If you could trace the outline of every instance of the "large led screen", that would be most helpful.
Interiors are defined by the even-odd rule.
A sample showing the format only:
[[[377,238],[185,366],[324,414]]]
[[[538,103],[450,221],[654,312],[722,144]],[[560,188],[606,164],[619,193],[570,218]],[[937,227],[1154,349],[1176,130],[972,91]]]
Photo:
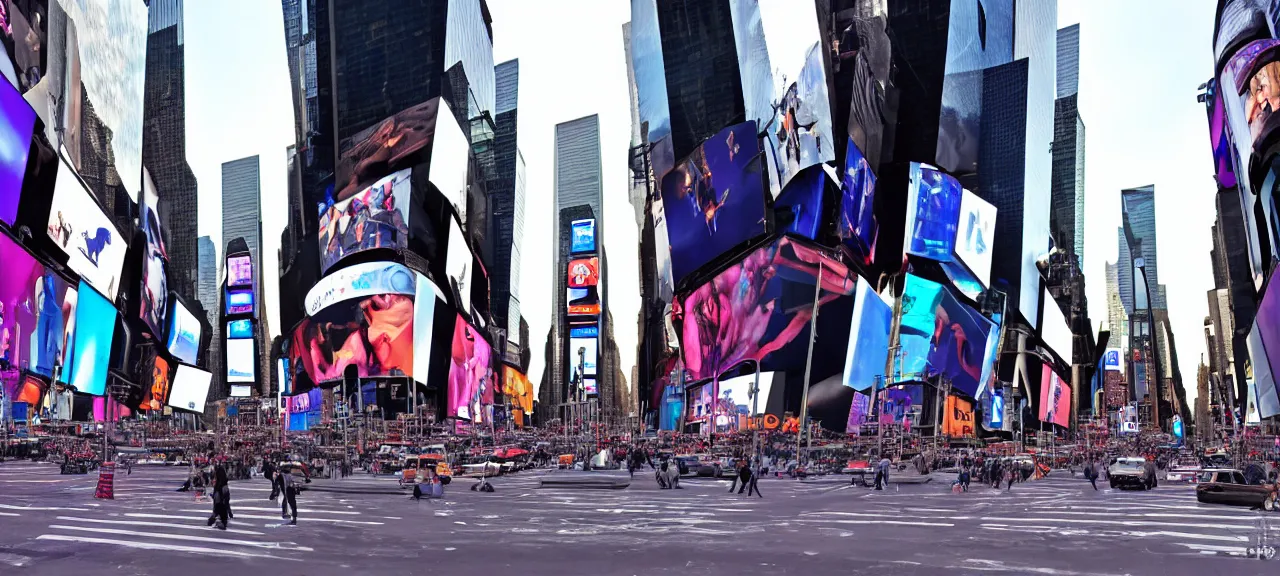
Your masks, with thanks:
[[[1280,106],[1280,39],[1254,40],[1237,52],[1227,63],[1222,73],[1221,87],[1227,108],[1231,137],[1235,141],[1238,157],[1246,165],[1256,146],[1280,124],[1280,117],[1273,117]]]
[[[140,218],[146,241],[143,260],[141,294],[139,306],[140,316],[150,329],[153,335],[161,335],[165,327],[165,316],[168,310],[169,289],[167,283],[166,271],[168,263],[168,257],[158,212],[159,203],[158,194],[149,172],[144,169],[143,178],[143,196],[140,208]]]
[[[422,163],[425,159],[423,152],[435,137],[437,117],[441,102],[441,98],[435,98],[403,110],[339,143],[340,152],[336,173],[333,202],[342,202],[354,196],[395,171]],[[457,126],[450,114],[450,121]]]
[[[1273,370],[1280,360],[1280,289],[1280,285],[1268,285],[1257,311],[1254,324],[1248,338],[1249,351],[1255,375],[1260,414],[1265,418],[1280,413],[1280,400],[1277,393]]]
[[[602,312],[597,289],[595,286],[581,288],[567,288],[566,298],[567,306],[567,313],[574,316],[581,315],[598,315]]]
[[[340,301],[324,309],[299,326],[294,345],[300,347],[305,368],[312,381],[318,384],[341,380],[348,366],[354,366],[359,377],[402,376],[414,377],[415,292],[404,294],[378,294]]]
[[[1061,310],[1055,301],[1051,298],[1047,298],[1042,301],[1044,308],[1042,323],[1040,327],[1041,339],[1048,348],[1067,364],[1073,363],[1073,335]]]
[[[775,197],[785,189],[792,178],[806,167],[835,160],[835,145],[832,135],[832,124],[821,43],[815,43],[808,51],[797,80],[785,90],[775,108],[773,120],[767,131],[767,140],[774,163],[769,172],[769,181]]]
[[[253,328],[252,321],[248,319],[241,319],[227,322],[226,329],[226,334],[228,339],[247,339],[253,337]]]
[[[448,242],[446,261],[446,273],[450,285],[445,292],[451,293],[452,302],[463,314],[470,314],[471,304],[471,286],[473,266],[473,256],[462,232],[456,221],[451,221]]]
[[[599,282],[599,258],[594,257],[574,260],[570,261],[567,267],[568,271],[567,285],[571,288],[583,288],[591,286],[597,286]]]
[[[212,377],[212,373],[184,364],[178,364],[172,382],[172,387],[168,404],[172,408],[199,413],[204,411]]]
[[[531,417],[533,409],[533,386],[526,375],[513,367],[507,365],[504,369],[504,384],[502,392],[511,403],[513,410],[519,410],[514,415],[517,426],[523,426],[526,417]]]
[[[745,416],[758,416],[767,412],[767,406],[774,380],[775,372],[760,372],[758,381],[759,391],[759,396],[752,394],[752,388],[756,386],[756,374],[754,372],[718,381],[720,404],[718,413]]]
[[[707,421],[711,417],[714,400],[714,388],[712,382],[694,386],[688,389],[688,413],[686,417],[686,423],[698,423]]]
[[[202,325],[193,313],[183,304],[174,298],[173,309],[169,319],[167,348],[174,357],[185,363],[192,364],[197,363],[200,343],[202,335]]]
[[[870,413],[870,396],[860,393],[855,392],[852,399],[848,417],[846,423],[846,428],[845,432],[851,434],[857,434],[861,432],[861,426],[867,423]]]
[[[1042,422],[1049,422],[1065,427],[1069,425],[1071,398],[1071,387],[1048,365],[1043,365],[1040,395],[1039,417]]]
[[[998,211],[995,206],[987,202],[969,190],[963,189],[954,248],[955,259],[965,266],[971,277],[981,284],[978,290],[970,289],[965,292],[973,294],[988,285],[992,263],[994,231]],[[953,267],[951,272],[952,276],[960,276]]]
[[[73,170],[64,159],[59,168],[55,182],[47,234],[68,256],[68,266],[89,284],[113,301],[117,293],[128,244],[120,235],[116,227],[83,185]]]
[[[902,312],[899,341],[900,348],[895,381],[921,380],[939,374],[949,377],[954,387],[965,395],[972,397],[977,395],[987,365],[994,360],[988,339],[998,337],[995,325],[970,307],[960,302],[944,286],[912,275],[908,275],[902,301]]]
[[[242,287],[253,286],[253,269],[251,255],[230,256],[226,262],[226,285],[229,287]]]
[[[1211,79],[1208,84],[1207,97],[1207,109],[1209,128],[1210,143],[1215,166],[1215,172],[1218,183],[1224,188],[1234,188],[1237,184],[1237,177],[1235,173],[1235,165],[1231,150],[1231,140],[1227,126],[1226,109],[1221,88],[1215,79]]]
[[[355,265],[340,269],[322,278],[307,294],[304,302],[306,313],[310,316],[314,316],[322,310],[338,302],[380,294],[391,294],[414,295],[417,289],[418,275],[403,265],[392,262],[369,262]]]
[[[948,395],[944,405],[944,415],[942,429],[942,433],[953,438],[971,437],[975,436],[975,417],[973,403],[955,395]]]
[[[758,360],[765,371],[803,369],[807,355],[809,330],[814,304],[815,284],[822,269],[822,291],[819,302],[818,339],[826,349],[843,349],[848,334],[856,277],[849,269],[828,253],[788,237],[782,237],[752,253],[685,297],[683,305],[683,350],[685,365],[693,379],[711,378],[748,359]],[[814,353],[814,381],[839,373],[843,369],[845,357],[839,354]]]
[[[849,138],[840,189],[841,194],[837,226],[837,234],[841,241],[852,249],[853,253],[861,258],[864,264],[871,264],[874,254],[875,243],[878,236],[878,224],[874,212],[874,201],[876,189],[876,177],[865,158],[854,142],[853,138]]]
[[[404,169],[381,179],[353,196],[340,201],[329,198],[319,206],[319,236],[322,272],[326,271],[343,258],[351,254],[378,248],[403,249],[408,246],[408,208],[411,194],[410,181],[411,169]]]
[[[842,384],[859,391],[866,391],[879,381],[885,373],[893,314],[892,306],[883,300],[864,278],[858,277]]]
[[[484,413],[482,406],[493,404],[493,372],[491,366],[491,346],[478,331],[459,314],[456,319],[451,349],[451,361],[447,397],[447,416],[468,420],[477,419]]]
[[[584,219],[571,222],[571,254],[592,253],[596,251],[596,219]]]
[[[226,374],[227,382],[235,383],[256,382],[256,360],[253,339],[232,339],[225,342],[226,354]]]
[[[66,367],[70,358],[63,358],[63,352],[69,350],[76,306],[76,290],[72,288],[53,271],[45,268],[21,247],[0,233],[0,260],[4,273],[0,277],[0,359],[7,360],[10,365],[24,367],[46,377],[52,376],[54,367],[60,364]]]
[[[37,84],[45,75],[47,64],[48,15],[47,0],[28,0],[7,3],[7,23],[0,31],[5,39],[5,44],[11,51],[14,76],[11,80],[25,92]]]
[[[817,167],[811,167],[801,172],[775,201],[775,214],[777,214],[777,232],[788,233],[810,239],[816,239],[822,220],[823,200],[828,178],[825,165]]]
[[[662,179],[661,193],[663,200],[672,261],[672,276],[676,283],[730,249],[766,231],[765,204],[758,140],[754,123],[747,122],[726,128],[707,140]]]
[[[241,290],[239,291],[227,291],[225,301],[225,313],[229,315],[252,314],[254,311],[254,292],[247,290]]]
[[[908,188],[904,253],[943,262],[951,261],[955,245],[962,195],[962,188],[956,179],[926,164],[911,163]]]
[[[436,122],[436,134],[432,147],[428,178],[452,205],[462,221],[466,222],[468,161],[471,148],[467,135],[459,125],[447,101],[441,97]]]
[[[598,346],[598,338],[570,338],[567,354],[567,365],[570,366],[571,380],[575,381],[582,378],[597,376]]]
[[[32,407],[39,408],[42,404],[49,385],[48,381],[36,375],[25,373],[14,390],[6,390],[15,403],[25,403]]]
[[[74,335],[74,359],[70,368],[68,383],[80,393],[98,396],[105,394],[111,350],[115,329],[117,311],[112,302],[82,281],[78,289],[78,301],[76,311],[76,325]]]
[[[170,363],[162,357],[157,356],[153,364],[151,377],[139,409],[154,411],[161,410],[166,406],[171,386]],[[143,383],[147,383],[146,378]]]
[[[0,220],[12,226],[16,217],[36,118],[35,112],[14,87],[6,82],[0,82],[0,125]]]

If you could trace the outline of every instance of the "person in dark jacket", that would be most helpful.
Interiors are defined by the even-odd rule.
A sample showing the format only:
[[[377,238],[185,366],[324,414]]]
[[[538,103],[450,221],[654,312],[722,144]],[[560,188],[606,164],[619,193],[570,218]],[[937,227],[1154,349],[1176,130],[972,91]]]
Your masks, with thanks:
[[[215,468],[215,477],[212,491],[213,511],[207,523],[221,530],[226,530],[230,511],[230,494],[226,469],[220,465]]]

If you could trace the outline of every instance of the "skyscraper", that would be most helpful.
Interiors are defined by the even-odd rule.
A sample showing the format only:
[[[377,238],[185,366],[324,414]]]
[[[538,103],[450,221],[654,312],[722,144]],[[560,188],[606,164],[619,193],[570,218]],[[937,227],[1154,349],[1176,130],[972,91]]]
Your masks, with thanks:
[[[208,369],[215,374],[221,373],[221,350],[220,339],[221,331],[219,309],[220,302],[219,291],[218,257],[216,245],[209,236],[202,236],[197,240],[198,252],[198,298],[207,315],[206,319],[212,328],[212,335],[208,355]]]
[[[1141,187],[1122,190],[1122,219],[1121,240],[1126,246],[1122,247],[1121,254],[1129,253],[1127,260],[1122,260],[1117,263],[1129,266],[1131,289],[1127,292],[1122,289],[1121,296],[1128,312],[1132,313],[1137,308],[1146,308],[1146,294],[1137,271],[1134,267],[1134,260],[1140,257],[1145,261],[1145,280],[1150,287],[1153,308],[1164,308],[1165,304],[1160,296],[1156,240],[1156,226],[1154,184]]]
[[[1127,315],[1120,297],[1121,291],[1119,280],[1119,274],[1120,266],[1115,263],[1106,263],[1106,278],[1107,314],[1111,347],[1119,348],[1126,353],[1128,349],[1128,324]]]
[[[744,121],[746,117],[741,76],[729,0],[712,0],[697,2],[681,0],[657,0],[656,5],[665,71],[674,158],[683,158],[693,151],[695,147],[727,126]]]
[[[1084,236],[1084,221],[1085,127],[1078,108],[1079,44],[1079,24],[1057,30],[1057,97],[1055,101],[1052,177],[1052,208],[1050,214],[1050,226],[1057,245],[1062,249],[1072,252],[1083,262]]]
[[[519,60],[510,60],[496,66],[496,116],[494,121],[495,135],[493,142],[493,171],[489,174],[486,188],[489,198],[494,251],[490,258],[490,285],[493,299],[492,314],[496,325],[507,330],[508,341],[525,345],[519,338],[520,301],[519,296],[519,278],[524,222],[524,161],[517,145],[517,122],[519,67]]]
[[[261,274],[261,208],[260,185],[260,163],[258,155],[222,163],[222,239],[224,244],[237,237],[244,238],[253,257],[255,283],[259,283]]]
[[[160,200],[159,209],[161,220],[169,233],[166,242],[169,258],[168,271],[170,287],[185,298],[194,299],[198,297],[197,243],[193,233],[197,228],[198,201],[196,179],[185,157],[185,56],[183,38],[183,0],[152,0],[149,5],[142,143],[142,160],[157,188]]]

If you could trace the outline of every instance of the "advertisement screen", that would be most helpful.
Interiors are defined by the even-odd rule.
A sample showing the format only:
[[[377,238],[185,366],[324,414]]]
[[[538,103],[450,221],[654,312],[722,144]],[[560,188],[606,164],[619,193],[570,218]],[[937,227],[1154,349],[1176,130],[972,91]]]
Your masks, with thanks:
[[[752,253],[688,295],[683,302],[683,350],[685,365],[693,379],[711,378],[747,359],[759,360],[765,371],[803,369],[807,355],[809,327],[814,303],[815,284],[821,267],[823,288],[819,303],[818,338],[827,349],[844,349],[850,329],[856,275],[828,253],[788,237],[782,237]],[[815,381],[840,373],[845,365],[845,356],[838,354],[814,354],[813,377]]]
[[[570,326],[570,336],[577,338],[595,338],[599,336],[598,326],[593,324],[588,326]]]
[[[525,426],[525,418],[531,416],[533,409],[533,386],[526,375],[509,366],[504,369],[504,385],[503,392],[512,404],[512,408],[520,411],[515,413],[516,426]]]
[[[571,382],[575,382],[586,377],[592,377],[597,375],[598,346],[598,338],[571,338],[567,351],[567,364],[570,368]]]
[[[1255,372],[1260,373],[1261,358],[1254,353],[1265,355],[1265,364],[1269,369],[1266,384],[1261,376],[1255,378],[1260,414],[1264,418],[1280,413],[1280,403],[1274,378],[1274,367],[1280,364],[1280,284],[1269,283],[1258,307],[1255,318],[1255,322],[1249,336],[1250,354]],[[1255,333],[1260,339],[1260,349],[1253,348]]]
[[[226,332],[228,339],[245,339],[253,337],[253,328],[252,321],[247,319],[227,321]]]
[[[998,208],[984,200],[971,191],[963,189],[954,250],[955,260],[964,265],[969,273],[980,285],[974,293],[989,285],[990,270],[992,265],[993,243]]]
[[[940,373],[951,378],[953,386],[967,396],[976,396],[987,364],[994,360],[989,353],[988,339],[999,337],[995,325],[970,307],[960,302],[942,285],[908,274],[902,302],[902,311],[897,381],[919,380]],[[939,332],[940,325],[949,328]]]
[[[139,409],[152,411],[163,410],[168,400],[171,384],[171,368],[169,362],[162,357],[157,356],[154,361],[149,386],[147,386]]]
[[[23,367],[47,377],[51,376],[56,365],[68,367],[69,357],[63,358],[63,352],[68,351],[75,320],[76,291],[51,270],[46,269],[21,247],[0,233],[0,260],[4,272],[0,277],[0,359],[7,360],[10,365]]]
[[[704,142],[662,178],[661,192],[672,259],[672,276],[677,285],[684,278],[726,251],[766,231],[765,204],[758,139],[754,122],[747,122],[726,128]]]
[[[570,288],[582,288],[592,286],[597,286],[599,282],[599,258],[579,259],[570,261],[567,267],[568,275],[567,283]]]
[[[1270,362],[1266,349],[1267,336],[1260,321],[1264,318],[1264,309],[1261,307],[1246,341],[1254,377],[1253,379],[1256,390],[1257,400],[1260,417],[1267,418],[1280,413],[1280,396],[1277,392],[1273,369],[1274,364]],[[1266,306],[1268,298],[1264,297],[1262,306]]]
[[[35,111],[31,107],[12,85],[7,82],[0,82],[0,154],[0,221],[12,225],[16,217],[36,119]],[[22,16],[14,14],[15,20]]]
[[[974,421],[974,410],[973,403],[954,395],[949,395],[945,401],[942,433],[953,438],[962,437],[971,437],[975,436]]]
[[[1041,421],[1056,424],[1064,427],[1069,425],[1071,398],[1071,390],[1069,384],[1063,381],[1059,375],[1048,365],[1043,365],[1040,398],[1039,417]]]
[[[638,100],[639,120],[647,125],[650,143],[671,135],[671,124],[663,55],[656,0],[636,0],[631,3],[631,51]]]
[[[142,227],[146,237],[146,245],[143,259],[141,295],[139,306],[140,316],[150,329],[153,335],[162,335],[165,327],[165,316],[168,310],[169,291],[166,274],[168,257],[158,212],[159,201],[157,191],[149,173],[144,168],[143,175],[143,196],[140,208],[140,216]]]
[[[923,387],[919,385],[908,385],[888,388],[881,394],[880,403],[879,424],[906,424],[907,416],[912,413],[913,406],[921,405],[923,400]]]
[[[815,43],[808,51],[797,80],[786,89],[776,107],[772,124],[768,127],[767,141],[774,164],[770,170],[769,181],[775,197],[788,186],[790,180],[806,167],[835,160],[835,148],[832,132],[832,124],[825,71],[822,60],[823,53],[820,43]]]
[[[446,272],[450,285],[445,292],[452,294],[452,302],[462,312],[469,314],[471,307],[471,281],[473,266],[473,256],[467,244],[463,233],[456,221],[451,221],[450,225],[446,264]]]
[[[251,256],[247,255],[229,257],[226,262],[226,283],[228,287],[244,287],[253,285],[253,269]]]
[[[424,160],[424,151],[434,137],[439,100],[435,98],[403,110],[339,143],[340,151],[336,174],[334,201],[339,202],[350,198],[391,173],[403,168],[419,164]]]
[[[598,395],[598,391],[597,380],[594,378],[583,378],[583,392],[588,396]]]
[[[862,425],[866,424],[870,415],[870,396],[855,391],[851,404],[848,418],[846,426],[846,433],[855,434],[859,433]]]
[[[571,254],[590,253],[596,251],[596,221],[593,219],[584,219],[571,222]]]
[[[1228,119],[1231,124],[1231,133],[1243,164],[1254,152],[1254,148],[1280,124],[1280,117],[1273,118],[1275,110],[1280,109],[1280,60],[1280,39],[1254,40],[1234,54],[1227,63],[1222,74],[1223,98],[1235,100],[1228,104]]]
[[[447,416],[470,420],[485,413],[480,406],[493,404],[493,372],[491,366],[491,346],[475,328],[468,324],[462,316],[458,315],[456,319],[451,350],[451,360],[448,391]]]
[[[850,137],[848,144],[841,184],[841,194],[837,232],[839,239],[863,260],[863,264],[870,264],[873,260],[875,243],[878,236],[878,224],[874,212],[874,201],[876,189],[876,178],[864,156]]]
[[[254,311],[254,292],[247,290],[239,291],[228,291],[226,297],[226,315],[252,314]]]
[[[1231,149],[1231,143],[1226,124],[1226,109],[1220,87],[1215,79],[1211,79],[1208,84],[1207,97],[1210,144],[1214,160],[1216,178],[1220,186],[1224,188],[1233,188],[1237,185],[1237,181]]]
[[[78,291],[74,337],[74,359],[71,365],[68,383],[80,393],[98,396],[105,394],[111,350],[115,329],[117,311],[112,302],[81,280]]]
[[[255,381],[256,368],[256,360],[254,350],[254,341],[250,339],[244,340],[229,340],[225,341],[227,370],[226,374],[227,382],[247,382],[251,383]]]
[[[16,389],[8,392],[15,403],[25,403],[33,407],[37,407],[41,406],[49,385],[48,381],[38,376],[30,374],[24,374]]]
[[[199,413],[204,411],[212,377],[212,373],[184,364],[178,364],[173,377],[173,383],[168,405],[173,408]]]
[[[991,398],[990,409],[987,414],[988,428],[995,430],[1002,429],[1004,424],[1004,416],[1005,404],[1003,390],[996,389],[991,392]]]
[[[230,385],[230,396],[239,398],[244,397],[250,397],[252,393],[252,388],[248,385]]]
[[[943,262],[951,261],[956,239],[962,194],[962,189],[958,181],[933,167],[925,164],[911,163],[909,176],[904,253]]]
[[[844,370],[843,382],[845,386],[861,391],[866,391],[881,378],[885,372],[893,313],[892,307],[879,296],[865,279],[858,277],[856,293]]]
[[[705,384],[695,386],[688,389],[688,413],[686,417],[686,423],[698,423],[707,421],[711,417],[711,413],[714,397],[714,389],[712,383],[709,382]]]
[[[184,305],[175,299],[169,325],[167,348],[174,357],[185,363],[194,364],[198,361],[199,346],[202,335],[202,326],[194,314]]]
[[[719,401],[717,405],[717,415],[730,415],[727,422],[718,418],[718,427],[728,426],[730,430],[745,429],[747,423],[740,421],[738,417],[757,416],[767,412],[767,406],[774,380],[775,372],[760,372],[759,377],[759,394],[758,398],[752,394],[752,389],[755,384],[755,372],[719,381]]]
[[[778,232],[791,234],[815,240],[821,223],[824,194],[828,178],[825,166],[808,168],[800,173],[775,201],[776,224]]]
[[[1246,408],[1244,420],[1246,425],[1255,425],[1260,424],[1260,416],[1257,401],[1257,389],[1253,378],[1246,379],[1247,385],[1247,393]]]
[[[470,150],[469,139],[457,120],[447,101],[441,97],[439,104],[439,111],[436,118],[436,133],[431,149],[431,161],[429,167],[428,178],[452,205],[462,221],[466,222],[467,194],[467,178]]]
[[[1120,348],[1107,348],[1104,354],[1104,369],[1107,371],[1123,371],[1121,359],[1122,355]]]
[[[1073,359],[1073,335],[1061,310],[1055,301],[1051,298],[1042,299],[1043,308],[1043,318],[1040,328],[1041,338],[1044,344],[1048,348],[1067,364],[1071,363]]]
[[[313,389],[306,393],[287,398],[288,402],[286,406],[289,416],[288,430],[301,431],[308,430],[311,426],[318,425],[321,420],[323,404],[323,392],[319,389]]]
[[[322,310],[298,327],[294,343],[302,352],[301,357],[307,373],[316,384],[342,380],[348,366],[355,366],[358,377],[415,376],[414,350],[415,320],[415,293],[405,294],[380,294],[340,301]]]
[[[403,249],[408,246],[408,208],[411,194],[410,181],[411,169],[405,169],[378,180],[369,187],[346,199],[337,202],[330,196],[319,207],[319,237],[322,274],[347,255],[378,248]]]
[[[68,266],[92,286],[114,302],[127,249],[126,239],[121,238],[115,226],[80,181],[73,170],[64,159],[60,164],[55,183],[47,234],[68,256]]]
[[[567,288],[568,315],[598,315],[602,312],[596,287],[595,286],[583,288]]]
[[[397,294],[412,295],[416,293],[418,276],[415,272],[400,264],[391,262],[372,262],[359,264],[343,268],[324,277],[306,294],[305,309],[308,316],[313,316],[329,306],[341,301],[379,294]]]

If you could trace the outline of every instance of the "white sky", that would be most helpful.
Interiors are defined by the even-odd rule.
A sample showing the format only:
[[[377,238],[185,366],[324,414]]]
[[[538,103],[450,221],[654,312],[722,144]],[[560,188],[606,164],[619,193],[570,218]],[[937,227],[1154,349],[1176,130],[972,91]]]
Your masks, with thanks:
[[[1105,319],[1104,261],[1115,260],[1120,189],[1154,183],[1156,187],[1159,251],[1184,382],[1190,398],[1194,394],[1196,369],[1204,349],[1202,329],[1212,277],[1208,255],[1215,193],[1203,106],[1196,102],[1197,87],[1211,75],[1212,2],[1182,2],[1175,11],[1157,0],[1060,0],[1059,27],[1081,23],[1080,111],[1086,126],[1086,270],[1091,316],[1097,325]],[[637,232],[627,195],[629,175],[624,164],[631,130],[621,26],[630,19],[629,0],[489,0],[494,28],[494,62],[520,58],[519,145],[526,162],[526,215],[521,276],[522,311],[531,328],[531,381],[540,382],[544,366],[544,344],[551,317],[550,277],[553,134],[555,124],[594,113],[601,115],[605,245],[610,257],[609,294],[624,374],[629,380],[635,360],[638,303]],[[221,163],[253,154],[261,154],[264,270],[268,304],[278,302],[278,239],[285,222],[285,149],[293,141],[293,121],[284,48],[282,12],[278,2],[229,1],[186,3],[187,156],[200,184],[200,235],[210,235],[221,246]],[[794,80],[806,49],[818,38],[813,10],[794,10],[787,0],[760,0],[772,67]],[[273,335],[281,331],[275,305],[267,307]],[[238,31],[230,42],[226,30]]]

